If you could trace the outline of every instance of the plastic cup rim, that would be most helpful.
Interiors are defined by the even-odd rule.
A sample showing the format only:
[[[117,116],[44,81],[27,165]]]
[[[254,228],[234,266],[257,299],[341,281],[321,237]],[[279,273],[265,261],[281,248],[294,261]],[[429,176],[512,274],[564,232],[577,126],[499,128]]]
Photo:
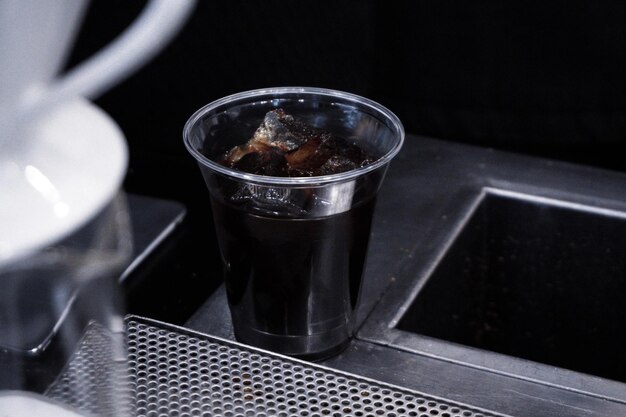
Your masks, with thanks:
[[[374,101],[355,94],[337,90],[313,87],[272,87],[245,91],[223,97],[207,104],[200,108],[189,118],[184,127],[183,132],[184,143],[188,152],[202,165],[217,173],[247,182],[263,185],[283,186],[316,185],[348,181],[356,178],[385,166],[394,158],[403,145],[405,134],[402,123],[396,115],[384,106]],[[223,105],[243,99],[270,95],[278,96],[290,94],[307,94],[324,96],[356,102],[373,110],[389,120],[399,139],[392,149],[372,163],[353,170],[325,176],[287,177],[268,176],[248,173],[230,168],[213,161],[191,145],[191,132],[200,118],[210,111]]]

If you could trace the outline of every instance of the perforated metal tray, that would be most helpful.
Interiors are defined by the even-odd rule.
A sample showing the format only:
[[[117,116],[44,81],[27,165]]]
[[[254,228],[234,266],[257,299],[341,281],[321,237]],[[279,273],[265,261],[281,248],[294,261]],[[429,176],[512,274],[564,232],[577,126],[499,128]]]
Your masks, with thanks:
[[[136,398],[136,415],[141,416],[314,416],[386,416],[496,417],[494,413],[392,386],[319,366],[258,350],[239,344],[138,317],[128,317],[127,324],[129,357]]]
[[[98,345],[103,336],[95,329],[89,329],[66,371],[48,392],[49,396],[75,406],[90,415],[115,415],[120,412],[125,415],[183,417],[197,416],[262,417],[278,416],[337,417],[341,416],[368,417],[434,416],[447,417],[505,417],[500,414],[375,381],[306,362],[293,359],[145,318],[130,316],[126,320],[130,376],[119,379],[118,392],[126,390],[125,398],[131,398],[129,404],[96,403],[90,392],[70,389],[70,385],[87,378],[102,379],[99,367],[111,368],[107,365],[111,356],[108,352],[101,352]]]

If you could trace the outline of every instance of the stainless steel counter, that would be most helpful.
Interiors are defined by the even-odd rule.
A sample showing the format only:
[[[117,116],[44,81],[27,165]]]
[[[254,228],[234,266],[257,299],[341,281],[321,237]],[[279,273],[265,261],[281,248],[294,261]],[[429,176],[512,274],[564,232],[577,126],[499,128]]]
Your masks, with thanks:
[[[626,308],[615,293],[626,286],[626,270],[622,268],[626,254],[620,232],[626,223],[626,174],[617,173],[460,145],[410,135],[398,158],[392,163],[378,200],[358,318],[359,328],[356,338],[344,353],[323,362],[325,366],[501,413],[519,416],[626,416],[626,377],[622,372],[626,359],[620,321],[626,316]],[[223,287],[218,289],[187,323],[185,327],[232,340],[233,336]],[[525,263],[496,268],[501,259],[511,255],[498,253],[497,260],[486,259],[502,246],[495,233],[505,230],[505,239],[527,242],[516,247]],[[524,298],[489,295],[488,290],[502,295],[513,290],[534,300],[523,305]],[[481,258],[483,273],[474,275],[465,263]],[[550,265],[531,264],[543,251],[549,251]],[[458,306],[482,296],[488,306],[471,304],[465,309]],[[542,332],[517,331],[526,324],[542,328]],[[494,282],[488,271],[497,271],[501,281]],[[545,216],[548,212],[548,223],[536,223],[535,218]],[[582,253],[561,248],[585,246]],[[563,266],[572,259],[577,262],[570,270]],[[552,334],[572,340],[549,340]],[[500,299],[506,300],[506,306],[492,306]],[[437,332],[457,326],[458,332]],[[481,331],[466,326],[471,321]],[[507,282],[506,291],[502,293],[502,281]],[[597,321],[597,315],[609,317]],[[541,354],[552,349],[554,354]]]

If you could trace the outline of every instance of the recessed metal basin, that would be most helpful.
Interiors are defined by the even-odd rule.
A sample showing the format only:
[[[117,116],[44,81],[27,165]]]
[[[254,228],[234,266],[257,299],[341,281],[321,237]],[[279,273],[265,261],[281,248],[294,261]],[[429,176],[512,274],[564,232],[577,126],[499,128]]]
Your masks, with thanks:
[[[491,189],[486,190],[470,217],[397,325],[398,329],[559,367],[626,382],[626,362],[624,352],[626,341],[623,319],[626,315],[626,213],[577,204],[564,201]]]
[[[357,339],[416,355],[419,360],[451,364],[438,376],[447,380],[442,389],[456,389],[470,375],[479,372],[481,377],[463,385],[464,392],[504,399],[503,406],[508,407],[511,395],[527,399],[541,391],[545,404],[557,397],[565,404],[564,393],[577,393],[584,410],[598,412],[597,400],[626,405],[626,333],[623,329],[626,309],[626,174],[520,155],[421,139],[413,148],[409,140],[379,198],[365,283],[364,307]],[[513,381],[535,384],[530,391],[513,388]],[[509,378],[506,383],[490,383],[502,377]]]

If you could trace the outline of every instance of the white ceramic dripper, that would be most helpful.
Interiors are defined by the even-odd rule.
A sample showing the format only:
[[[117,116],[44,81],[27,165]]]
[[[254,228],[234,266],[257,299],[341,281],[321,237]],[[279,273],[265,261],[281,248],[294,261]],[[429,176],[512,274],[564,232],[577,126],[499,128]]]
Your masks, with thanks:
[[[127,391],[123,334],[123,303],[117,279],[131,252],[125,206],[119,192],[127,164],[127,145],[121,130],[109,116],[87,100],[100,94],[144,63],[168,41],[188,16],[193,0],[151,0],[137,20],[118,38],[94,56],[62,76],[58,76],[86,10],[87,0],[0,0],[0,289],[0,416],[56,415],[60,416],[99,415],[126,417],[133,415]]]
[[[55,104],[78,96],[92,98],[103,92],[142,65],[163,47],[178,30],[195,4],[192,0],[151,0],[133,24],[113,42],[89,59],[59,78],[56,77],[70,50],[88,4],[88,0],[59,0],[51,1],[29,0],[1,0],[0,5],[0,56],[2,60],[0,67],[0,143],[24,140],[12,135],[12,127],[29,122],[36,112],[45,110]]]
[[[127,165],[127,151],[124,137],[114,121],[84,98],[94,98],[137,69],[158,52],[177,32],[191,12],[195,0],[150,0],[134,23],[115,40],[90,58],[62,75],[58,75],[70,50],[87,7],[89,0],[0,0],[0,266],[56,241],[81,226],[109,202],[120,187]]]

